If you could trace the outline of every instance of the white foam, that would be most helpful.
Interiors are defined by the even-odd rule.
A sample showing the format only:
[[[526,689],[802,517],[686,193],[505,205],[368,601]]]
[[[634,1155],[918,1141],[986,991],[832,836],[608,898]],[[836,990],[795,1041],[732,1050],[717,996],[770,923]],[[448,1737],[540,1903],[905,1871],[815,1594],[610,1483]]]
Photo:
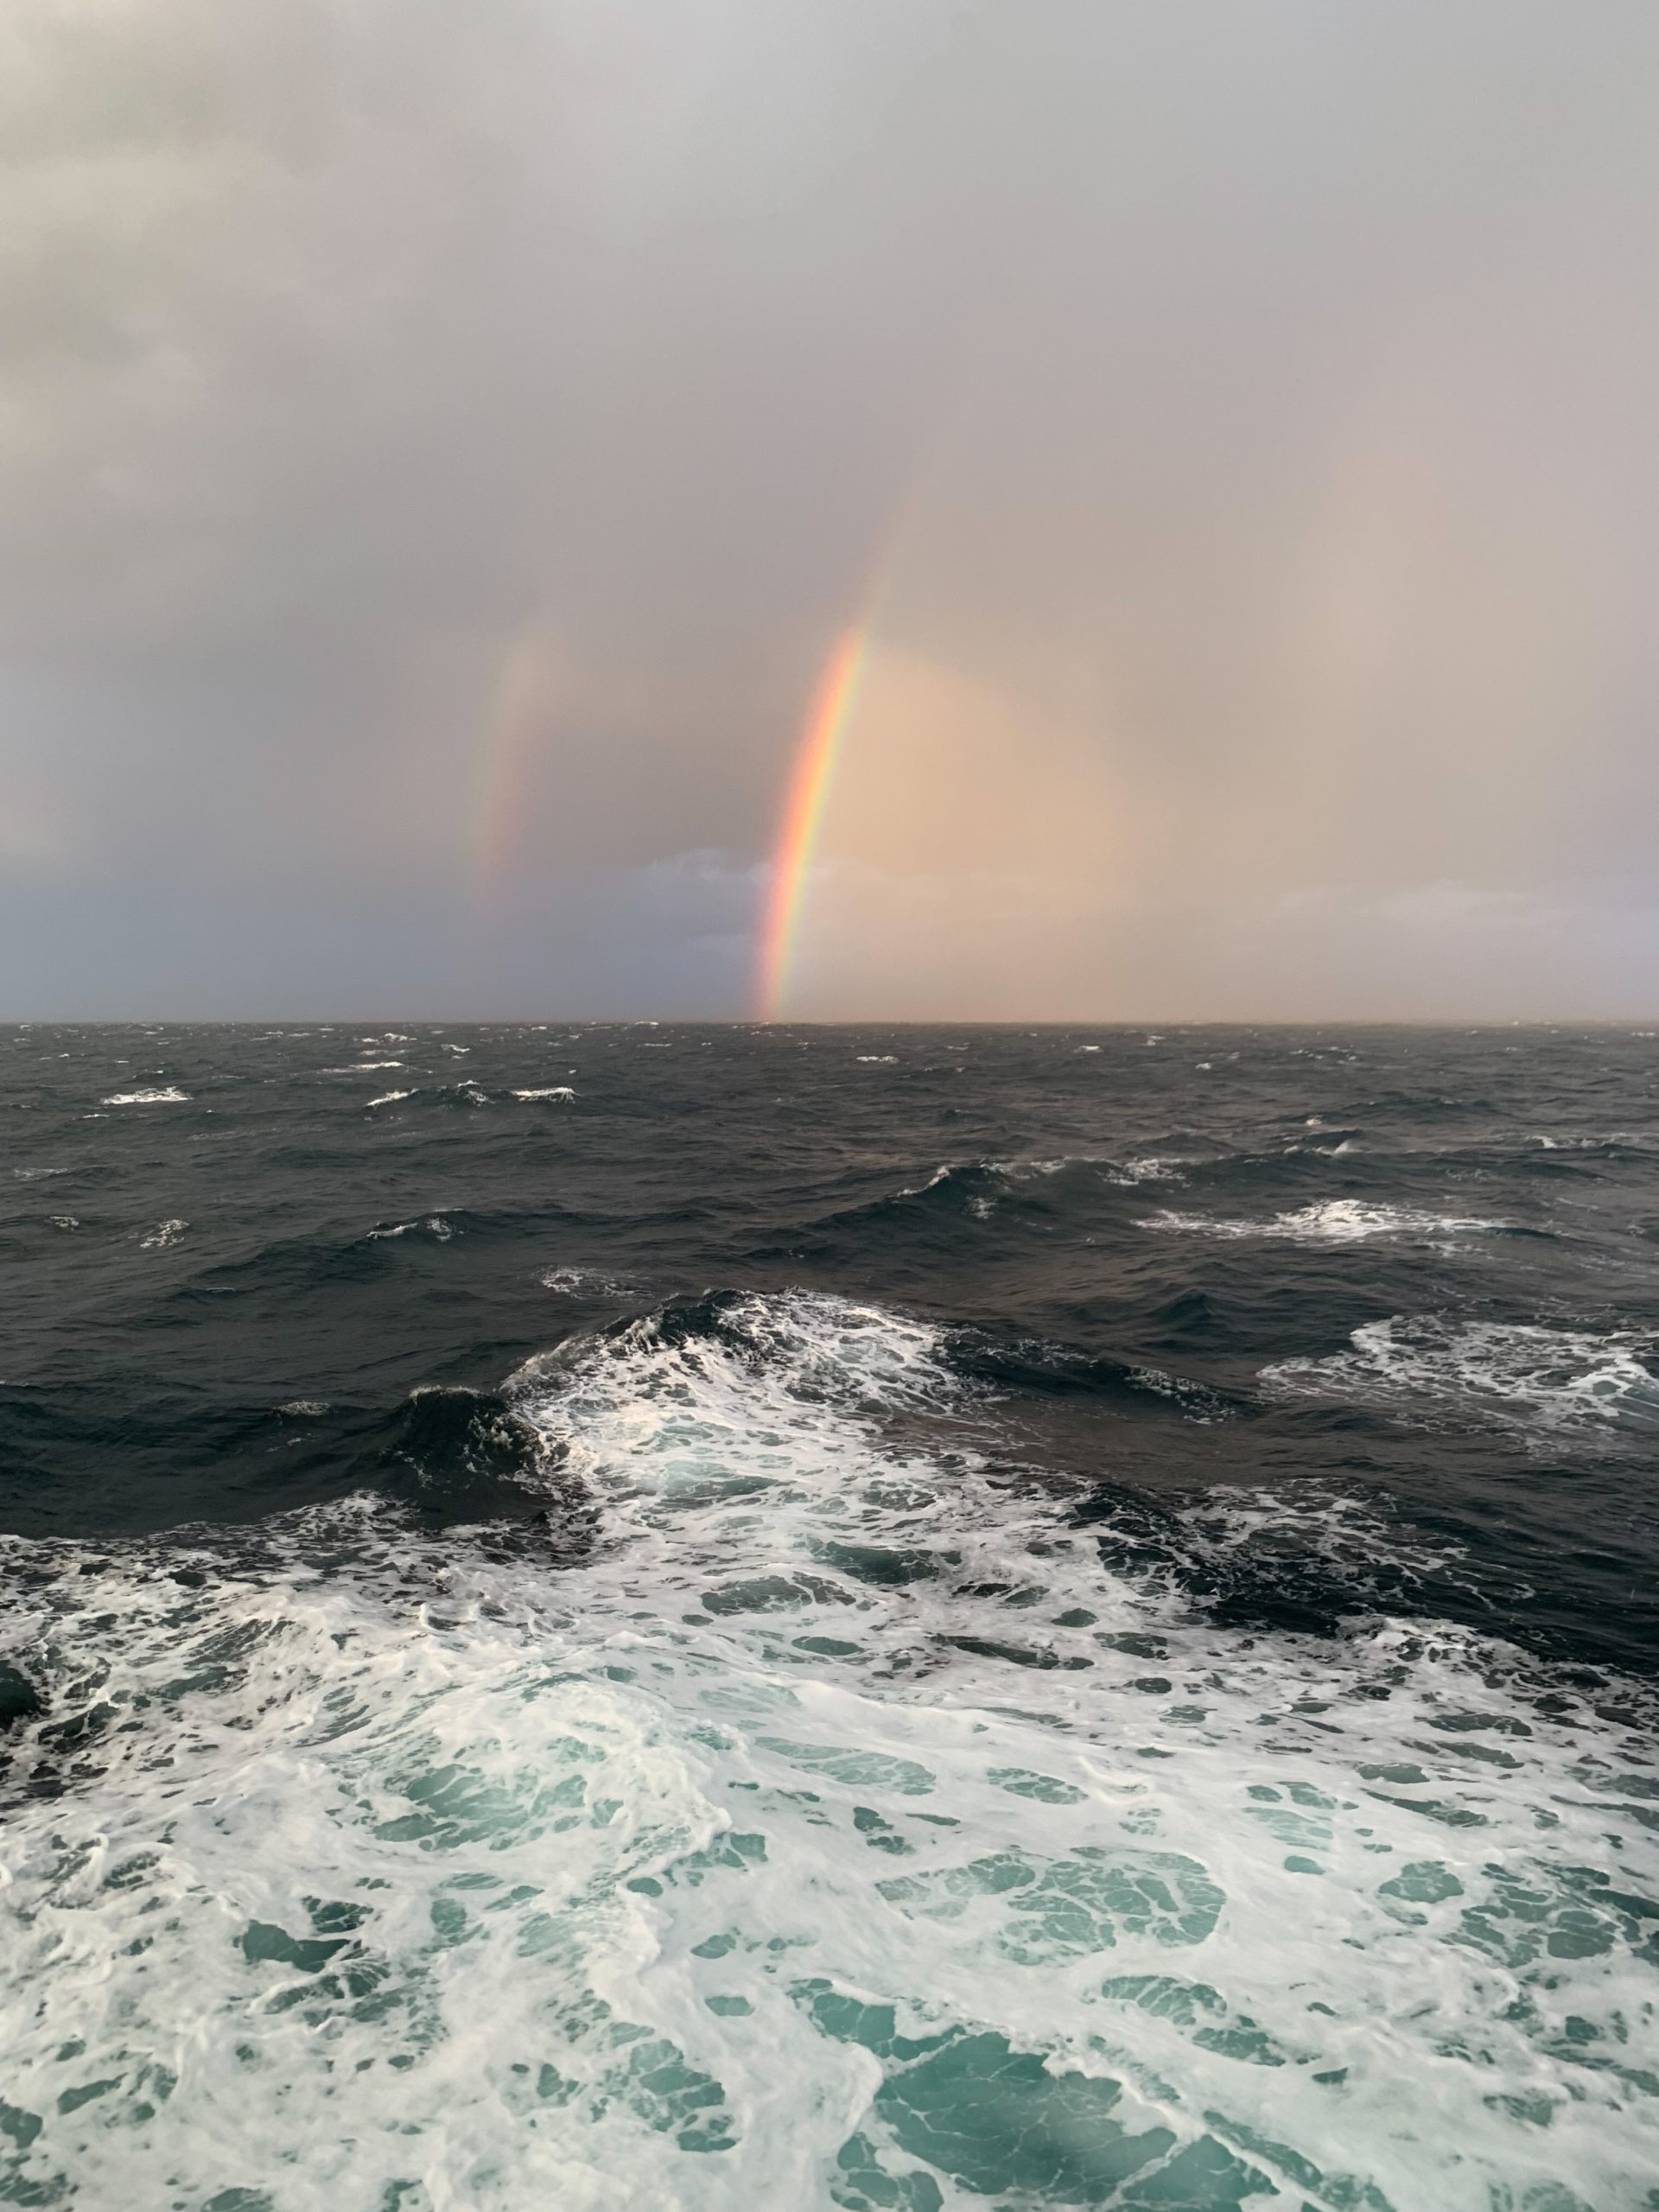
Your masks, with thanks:
[[[1202,1383],[1154,1366],[1133,1365],[1126,1370],[1126,1378],[1135,1385],[1179,1405],[1187,1419],[1201,1426],[1234,1418],[1234,1409],[1224,1399]]]
[[[1130,1186],[1148,1181],[1182,1181],[1182,1168],[1190,1163],[1173,1157],[1146,1157],[1119,1160],[1101,1153],[1073,1153],[1048,1156],[1020,1156],[987,1160],[979,1163],[1004,1179],[1014,1183],[1048,1178],[1072,1167],[1094,1167],[1109,1184]],[[943,1167],[934,1179],[953,1170]]]
[[[129,1092],[114,1094],[101,1099],[100,1103],[105,1107],[181,1103],[188,1103],[188,1095],[175,1086],[141,1088]]]
[[[575,1296],[593,1294],[607,1296],[626,1294],[636,1287],[630,1281],[605,1272],[574,1266],[567,1266],[546,1270],[537,1278],[542,1286],[560,1294]]]
[[[515,1089],[511,1095],[522,1101],[550,1100],[563,1103],[573,1103],[576,1095],[574,1090],[569,1086],[552,1086],[542,1088]]]
[[[67,1214],[54,1214],[48,1217],[49,1224],[59,1230],[67,1231],[77,1230],[80,1225],[79,1217]]]
[[[1380,1237],[1440,1243],[1459,1236],[1503,1230],[1507,1224],[1491,1218],[1441,1215],[1420,1209],[1344,1198],[1315,1202],[1261,1221],[1214,1217],[1169,1210],[1136,1224],[1142,1229],[1196,1234],[1227,1239],[1281,1239],[1310,1244],[1356,1243]]]
[[[1022,1157],[990,1160],[985,1163],[990,1170],[1007,1180],[1019,1182],[1050,1177],[1077,1163],[1077,1156],[1061,1155],[1051,1157]]]
[[[1615,1130],[1599,1134],[1580,1134],[1567,1135],[1544,1134],[1535,1135],[1530,1140],[1544,1150],[1603,1152],[1612,1146],[1645,1152],[1649,1148],[1650,1137],[1645,1133]]]
[[[189,1224],[182,1219],[170,1218],[159,1223],[139,1240],[142,1249],[164,1249],[176,1243],[186,1232]]]
[[[319,1071],[327,1076],[350,1075],[400,1068],[406,1065],[397,1058],[383,1058],[332,1067],[324,1068]]]
[[[1148,1181],[1181,1181],[1185,1179],[1182,1171],[1190,1162],[1179,1157],[1148,1155],[1116,1163],[1104,1171],[1107,1181],[1125,1185],[1132,1185]]]
[[[893,1054],[861,1054],[855,1057],[861,1065],[897,1065],[898,1056]]]
[[[411,1090],[395,1090],[370,1099],[367,1103],[370,1108],[399,1103],[416,1094]]]
[[[1623,1331],[1602,1333],[1554,1326],[1462,1320],[1426,1315],[1396,1316],[1363,1325],[1352,1333],[1350,1350],[1326,1357],[1281,1362],[1262,1371],[1263,1383],[1283,1394],[1357,1399],[1426,1416],[1449,1405],[1528,1428],[1599,1430],[1617,1421],[1650,1426],[1659,1421],[1659,1382],[1649,1363],[1656,1351],[1654,1339]]]
[[[367,1231],[370,1240],[395,1239],[414,1232],[423,1233],[440,1241],[448,1241],[455,1234],[452,1224],[442,1215],[433,1215],[391,1224],[378,1225]]]
[[[936,1331],[875,1307],[804,1295],[734,1301],[712,1336],[651,1319],[531,1363],[507,1387],[567,1478],[578,1465],[602,1509],[599,1549],[573,1570],[421,1542],[365,1503],[290,1522],[232,1570],[182,1548],[79,1547],[6,1544],[32,1575],[5,1627],[63,1721],[88,1716],[73,1752],[25,1728],[21,1755],[78,1764],[61,1795],[21,1796],[6,1836],[0,2004],[16,2164],[31,2187],[71,2175],[87,2207],[269,2191],[284,2212],[345,2205],[639,2212],[1103,2204],[1131,2173],[1151,2204],[1300,2206],[1471,2212],[1635,2205],[1659,2160],[1659,2103],[1644,2088],[1637,2032],[1651,2003],[1652,1762],[1614,1721],[1531,1703],[1511,1659],[1464,1630],[1372,1624],[1340,1643],[1225,1630],[1103,1567],[1093,1541],[1041,1487],[1007,1488],[960,1446],[961,1394]]]

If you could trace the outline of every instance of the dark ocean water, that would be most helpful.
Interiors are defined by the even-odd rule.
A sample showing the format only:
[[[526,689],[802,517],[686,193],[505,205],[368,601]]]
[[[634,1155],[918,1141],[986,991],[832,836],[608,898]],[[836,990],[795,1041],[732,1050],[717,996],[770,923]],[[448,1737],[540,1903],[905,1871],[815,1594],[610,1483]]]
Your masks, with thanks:
[[[25,1029],[0,1033],[9,1325],[0,1371],[7,1941],[0,1971],[0,2202],[266,2212],[448,2212],[448,2208],[1305,2207],[1331,2212],[1611,2212],[1659,2205],[1659,1790],[1651,1681],[1659,1654],[1659,1039],[1629,1032],[501,1027]]]

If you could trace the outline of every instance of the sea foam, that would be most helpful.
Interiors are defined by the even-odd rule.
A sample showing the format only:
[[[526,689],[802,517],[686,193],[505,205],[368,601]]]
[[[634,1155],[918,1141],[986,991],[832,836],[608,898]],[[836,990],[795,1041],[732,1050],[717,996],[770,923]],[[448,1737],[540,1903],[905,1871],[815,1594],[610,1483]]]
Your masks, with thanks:
[[[1212,1217],[1169,1210],[1143,1220],[1138,1225],[1146,1230],[1175,1231],[1230,1239],[1281,1239],[1305,1244],[1347,1244],[1380,1237],[1438,1243],[1448,1239],[1504,1230],[1505,1223],[1484,1217],[1439,1214],[1419,1208],[1343,1198],[1319,1201],[1260,1221]]]
[[[1637,2202],[1659,2158],[1659,2096],[1638,2044],[1654,2000],[1657,1783],[1643,1744],[1468,1630],[1370,1618],[1338,1639],[1224,1629],[1156,1578],[1113,1571],[1059,1497],[996,1474],[964,1440],[965,1398],[939,1331],[874,1306],[802,1294],[672,1306],[531,1361],[505,1388],[561,1484],[585,1486],[603,1535],[581,1568],[417,1537],[386,1507],[360,1500],[195,1547],[7,1542],[25,1591],[6,1633],[48,1710],[23,1727],[1,1906],[11,1925],[0,1967],[10,2188],[42,2201],[497,2208],[945,2208],[1096,2205],[1595,2212]]]
[[[1348,1350],[1324,1357],[1281,1361],[1262,1370],[1262,1382],[1279,1395],[1356,1399],[1384,1405],[1411,1420],[1429,1420],[1450,1408],[1533,1431],[1600,1431],[1613,1422],[1659,1425],[1659,1381],[1651,1366],[1657,1347],[1650,1337],[1548,1325],[1400,1315],[1363,1325],[1353,1332]]]

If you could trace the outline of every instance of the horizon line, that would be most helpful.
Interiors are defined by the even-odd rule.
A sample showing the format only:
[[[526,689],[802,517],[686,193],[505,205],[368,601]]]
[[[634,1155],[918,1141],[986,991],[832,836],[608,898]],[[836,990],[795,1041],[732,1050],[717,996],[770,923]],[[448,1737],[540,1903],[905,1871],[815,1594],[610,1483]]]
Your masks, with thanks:
[[[1585,1028],[1642,1030],[1650,1023],[1659,1034],[1659,1011],[1648,1014],[1568,1014],[1518,1015],[1385,1014],[1172,1016],[895,1016],[859,1015],[779,1018],[736,1014],[649,1016],[622,1014],[419,1014],[409,1013],[195,1014],[0,1015],[0,1029],[57,1028],[305,1027],[320,1029],[365,1027],[401,1022],[424,1027],[536,1027],[717,1028],[755,1032],[844,1029],[1122,1030],[1128,1031],[1255,1030],[1318,1028],[1471,1030]]]

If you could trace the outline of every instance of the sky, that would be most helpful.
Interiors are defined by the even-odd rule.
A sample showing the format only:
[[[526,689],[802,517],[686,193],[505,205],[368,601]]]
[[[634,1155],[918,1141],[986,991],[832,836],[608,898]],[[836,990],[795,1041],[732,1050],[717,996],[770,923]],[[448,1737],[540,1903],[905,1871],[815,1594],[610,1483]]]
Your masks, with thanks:
[[[1637,0],[12,0],[0,27],[0,1018],[1558,1019],[1659,1017],[1659,9]],[[859,671],[796,864],[789,944],[764,943],[790,801],[826,667],[851,634]]]

